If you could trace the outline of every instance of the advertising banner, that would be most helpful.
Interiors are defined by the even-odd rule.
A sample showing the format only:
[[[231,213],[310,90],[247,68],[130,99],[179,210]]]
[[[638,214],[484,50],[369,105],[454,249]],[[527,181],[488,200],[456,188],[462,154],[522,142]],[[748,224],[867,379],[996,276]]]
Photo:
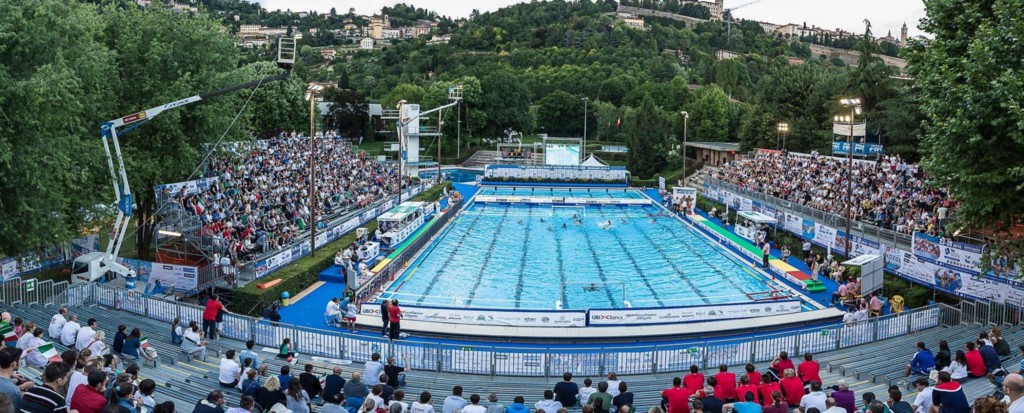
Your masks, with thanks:
[[[914,255],[925,261],[950,268],[968,271],[973,274],[977,274],[981,264],[982,246],[938,238],[917,232],[913,235],[912,248]]]
[[[193,266],[189,266],[157,263],[151,263],[151,273],[149,278],[154,281],[159,279],[164,286],[174,286],[176,290],[190,290],[198,287],[198,268]]]
[[[821,224],[815,223],[813,228],[815,228],[813,242],[828,248],[836,248],[836,241],[837,229]]]
[[[0,281],[5,281],[16,276],[18,273],[18,265],[17,261],[12,258],[7,257],[3,259],[0,263]]]
[[[161,193],[171,196],[177,196],[183,192],[186,195],[194,195],[205,191],[216,184],[219,180],[219,177],[215,177],[205,178],[196,180],[160,185],[155,186],[154,189],[157,198],[161,198]]]
[[[735,233],[740,237],[756,243],[757,231],[755,228],[749,227],[742,225],[736,225],[734,228]]]
[[[788,213],[783,213],[782,225],[783,229],[792,233],[797,234],[802,234],[803,227],[804,221],[800,216]]]
[[[803,219],[802,222],[800,233],[803,238],[807,240],[814,241],[816,234],[816,225],[814,221],[809,219]]]
[[[558,311],[542,312],[483,310],[456,308],[430,308],[407,306],[402,306],[403,319],[419,321],[461,324],[525,327],[584,327],[586,322],[586,314],[582,311]],[[362,306],[360,314],[379,317],[379,307],[373,306]]]
[[[883,153],[883,145],[877,144],[853,143],[853,154],[856,156],[869,156],[878,155]],[[832,144],[832,150],[833,154],[848,154],[850,145],[848,142],[834,141]]]
[[[641,325],[671,323],[703,321],[714,321],[795,313],[800,313],[800,300],[787,300],[785,301],[763,302],[742,304],[716,305],[669,308],[613,309],[589,310],[589,325],[595,326],[606,325]]]

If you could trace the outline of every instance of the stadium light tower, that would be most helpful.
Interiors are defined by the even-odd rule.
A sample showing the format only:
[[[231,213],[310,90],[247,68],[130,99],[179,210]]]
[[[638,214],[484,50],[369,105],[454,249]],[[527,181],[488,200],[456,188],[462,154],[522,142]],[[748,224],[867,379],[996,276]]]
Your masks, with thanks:
[[[845,109],[849,109],[849,115],[838,115],[834,118],[836,123],[848,123],[850,129],[848,137],[847,182],[846,223],[846,239],[844,255],[849,259],[850,258],[851,238],[851,225],[853,205],[852,187],[853,173],[852,155],[853,151],[853,143],[855,116],[861,113],[861,100],[858,98],[842,98],[839,102],[841,107]]]
[[[584,117],[583,140],[583,144],[582,148],[581,159],[586,160],[586,150],[587,128],[587,109],[589,97],[584,97],[581,99],[584,103]]]
[[[785,134],[789,131],[789,127],[788,123],[784,122],[779,122],[777,126],[778,133],[777,136],[777,149],[785,150]],[[783,136],[782,137],[782,147],[779,146],[779,135]]]
[[[681,181],[683,185],[685,185],[686,175],[686,155],[688,120],[688,112],[684,111],[680,112],[684,119],[684,132],[683,143],[681,151],[682,165],[682,177]]]
[[[310,152],[309,161],[310,177],[308,190],[310,199],[311,226],[310,233],[311,244],[310,257],[315,257],[316,245],[316,233],[317,227],[316,214],[317,202],[315,178],[316,166],[317,163],[315,155],[316,151],[315,124],[315,107],[318,96],[325,87],[317,84],[313,84],[307,87],[306,97],[310,103]]]

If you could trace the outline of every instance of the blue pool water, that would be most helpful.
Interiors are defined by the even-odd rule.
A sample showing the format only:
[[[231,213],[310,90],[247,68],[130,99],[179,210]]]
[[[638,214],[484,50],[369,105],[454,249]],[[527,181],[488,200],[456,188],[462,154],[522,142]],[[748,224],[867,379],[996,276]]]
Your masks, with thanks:
[[[647,215],[664,211],[656,205],[634,206],[566,206],[483,203],[473,202],[392,286],[387,294],[407,304],[485,308],[553,309],[559,300],[566,309],[625,308],[624,299],[634,307],[666,307],[747,302],[752,300],[745,294],[770,290],[764,278],[733,257],[724,253],[704,237],[675,218],[664,216],[652,218]],[[482,188],[479,195],[501,195],[647,199],[639,191],[619,189],[590,189]],[[597,224],[612,220],[610,229],[602,229]],[[582,225],[573,224],[573,214],[582,218]]]
[[[459,183],[460,182],[474,182],[478,179],[483,176],[483,171],[471,169],[455,168],[449,169],[442,169],[441,174],[448,180]],[[430,179],[436,176],[437,172],[436,169],[422,170],[419,175],[423,179]]]

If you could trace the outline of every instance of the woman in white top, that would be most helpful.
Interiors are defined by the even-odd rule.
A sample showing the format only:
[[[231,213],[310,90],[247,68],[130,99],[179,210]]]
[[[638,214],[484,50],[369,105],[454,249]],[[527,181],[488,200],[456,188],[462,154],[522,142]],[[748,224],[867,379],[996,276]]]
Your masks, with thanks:
[[[240,367],[234,359],[235,353],[233,349],[227,351],[221,360],[219,368],[219,375],[218,379],[221,386],[231,388],[235,387],[238,383],[240,370]]]
[[[955,356],[950,365],[945,367],[943,371],[949,372],[953,380],[962,382],[967,378],[968,374],[966,359],[965,354],[962,350],[957,350]]]
[[[100,356],[105,355],[109,353],[109,349],[105,343],[105,333],[101,330],[102,331],[97,331],[92,340],[88,343],[87,348],[91,351],[94,356]]]
[[[23,335],[23,337],[28,336],[27,346],[25,349],[25,355],[28,365],[35,368],[44,368],[48,363],[48,359],[37,349],[42,346],[48,343],[42,338],[43,329],[37,327],[32,333]]]
[[[23,351],[28,349],[30,340],[33,338],[34,332],[36,328],[34,322],[30,321],[25,324],[24,332],[19,338],[16,343],[16,347],[23,350]]]

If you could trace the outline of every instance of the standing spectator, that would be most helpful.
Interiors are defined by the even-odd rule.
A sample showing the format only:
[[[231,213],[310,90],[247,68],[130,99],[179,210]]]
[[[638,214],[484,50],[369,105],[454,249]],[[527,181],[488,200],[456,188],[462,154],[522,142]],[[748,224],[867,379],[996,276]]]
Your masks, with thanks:
[[[887,404],[892,413],[913,413],[914,409],[910,404],[905,401],[902,401],[902,392],[897,389],[891,389],[889,392],[889,399]]]
[[[299,375],[299,382],[310,398],[315,398],[320,396],[324,392],[319,378],[313,373],[314,365],[312,364],[306,364],[304,367],[304,372]]]
[[[661,407],[668,413],[689,413],[689,399],[692,393],[689,392],[688,389],[682,386],[682,379],[678,377],[674,377],[672,388],[667,389],[662,392],[662,400]],[[590,398],[593,399],[596,394]]]
[[[229,313],[224,306],[217,295],[214,295],[207,300],[203,313],[203,330],[205,333],[207,339],[216,339],[218,317],[220,317],[222,313]]]
[[[418,401],[412,404],[409,409],[409,413],[435,413],[432,403],[431,395],[428,391],[423,391],[420,396]],[[520,395],[517,399],[521,405],[522,401],[522,397]]]
[[[715,393],[718,397],[727,402],[734,401],[736,400],[735,390],[736,384],[736,378],[735,373],[728,372],[728,367],[724,364],[719,365],[719,372],[714,377],[718,383],[711,385],[715,387]]]
[[[584,386],[580,388],[579,393],[578,399],[580,404],[584,405],[588,404],[591,395],[597,392],[596,388],[592,387],[592,379],[586,377],[583,382]],[[1024,352],[1024,349],[1021,350]]]
[[[78,385],[70,401],[70,409],[76,410],[80,413],[99,413],[107,403],[106,399],[103,395],[109,377],[101,371],[93,371],[88,374],[88,379],[87,383]]]
[[[201,337],[198,325],[193,320],[190,324],[190,329],[185,332],[181,346],[183,352],[189,355],[193,355],[204,361],[206,360],[206,346],[207,342],[201,338]]]
[[[379,376],[385,370],[385,366],[380,361],[381,357],[380,353],[376,353],[371,354],[371,360],[365,363],[363,375],[365,383],[369,386],[371,386],[379,384]]]
[[[683,377],[683,385],[691,394],[703,389],[705,380],[703,374],[699,373],[699,367],[695,365],[691,365],[689,368],[690,373]]]
[[[302,388],[301,383],[297,380],[292,380],[289,385],[287,393],[287,398],[286,407],[294,413],[310,413],[311,408],[310,397],[306,391]]]
[[[932,399],[933,387],[929,387],[929,378],[920,378],[914,381],[914,385],[918,393],[912,405],[914,408],[915,413],[930,413],[932,405]]]
[[[210,392],[206,398],[199,401],[193,409],[193,413],[225,413],[224,407],[225,399],[223,394],[220,390],[215,390]]]
[[[400,337],[400,324],[402,313],[397,299],[392,299],[390,307],[388,308],[388,312],[390,328],[390,340],[398,340]]]
[[[60,334],[60,340],[63,345],[69,347],[75,346],[78,334],[81,327],[77,320],[77,316],[73,314],[69,316],[68,321],[62,326]]]
[[[463,389],[461,386],[453,386],[452,395],[446,397],[443,403],[442,412],[440,413],[460,413],[462,408],[466,406],[469,403],[462,397]]]
[[[402,358],[404,366],[399,366],[395,364],[396,360],[394,356],[388,356],[388,363],[384,368],[384,372],[388,378],[387,384],[394,388],[405,386],[406,382],[406,377],[405,372],[410,370],[407,358],[403,354]]]
[[[389,309],[390,305],[390,301],[386,299],[383,299],[380,306],[380,311],[382,323],[381,335],[386,338],[388,337],[389,327],[390,314]]]
[[[926,347],[924,342],[920,341],[917,344],[917,351],[910,362],[906,365],[905,376],[908,377],[912,374],[928,375],[931,370],[935,368],[935,361],[934,356],[930,350]]]
[[[324,383],[324,388],[323,392],[324,400],[330,400],[336,396],[340,395],[345,384],[345,380],[341,376],[342,371],[341,367],[334,367],[332,373],[325,378]],[[336,398],[340,401],[340,397]]]
[[[500,403],[498,399],[497,393],[493,392],[488,396],[488,402],[487,409],[486,413],[505,413],[505,406]]]
[[[965,358],[966,360],[969,377],[976,378],[986,376],[987,370],[982,356],[979,351],[975,347],[975,342],[966,342],[966,349]]]
[[[800,413],[808,413],[809,409],[816,409],[820,412],[822,412],[826,409],[825,402],[827,397],[822,390],[821,384],[813,381],[810,385],[811,391],[802,397],[799,406]]]
[[[934,388],[932,394],[932,405],[937,407],[939,413],[971,413],[971,407],[961,386],[960,383],[951,380],[951,375],[947,372],[939,372],[939,382]]]
[[[855,400],[855,396],[854,392],[850,390],[846,380],[840,380],[837,384],[836,390],[831,393],[830,397],[835,400],[837,406],[845,410],[845,413],[856,413]]]
[[[64,326],[67,322],[66,316],[68,311],[66,307],[61,307],[58,312],[52,317],[48,327],[48,334],[52,340],[61,340],[61,333]]]
[[[77,350],[81,351],[89,346],[97,332],[96,330],[97,326],[97,321],[91,317],[87,322],[87,325],[79,330],[76,336],[75,346]]]
[[[127,327],[121,323],[118,327],[113,340],[112,347],[111,345],[113,351],[116,355],[120,355],[124,346],[124,343],[127,338],[126,329]]]
[[[563,375],[563,381],[555,384],[553,391],[555,395],[555,399],[564,407],[569,408],[576,406],[578,401],[577,398],[580,390],[578,385],[572,381],[572,374],[566,371]]]
[[[72,368],[64,362],[48,364],[43,373],[44,384],[41,386],[35,386],[27,390],[24,394],[21,406],[20,411],[24,413],[67,413],[67,405],[66,400],[63,395],[63,387],[67,382]]]
[[[1003,381],[1003,390],[1010,402],[1008,407],[1009,409],[1009,413],[1024,413],[1024,385],[1024,377],[1019,374],[1008,374]]]
[[[226,351],[225,356],[221,359],[219,367],[219,375],[218,379],[221,386],[228,388],[233,388],[237,386],[240,379],[239,373],[240,367],[238,363],[234,360],[235,356],[235,350],[231,349]]]

